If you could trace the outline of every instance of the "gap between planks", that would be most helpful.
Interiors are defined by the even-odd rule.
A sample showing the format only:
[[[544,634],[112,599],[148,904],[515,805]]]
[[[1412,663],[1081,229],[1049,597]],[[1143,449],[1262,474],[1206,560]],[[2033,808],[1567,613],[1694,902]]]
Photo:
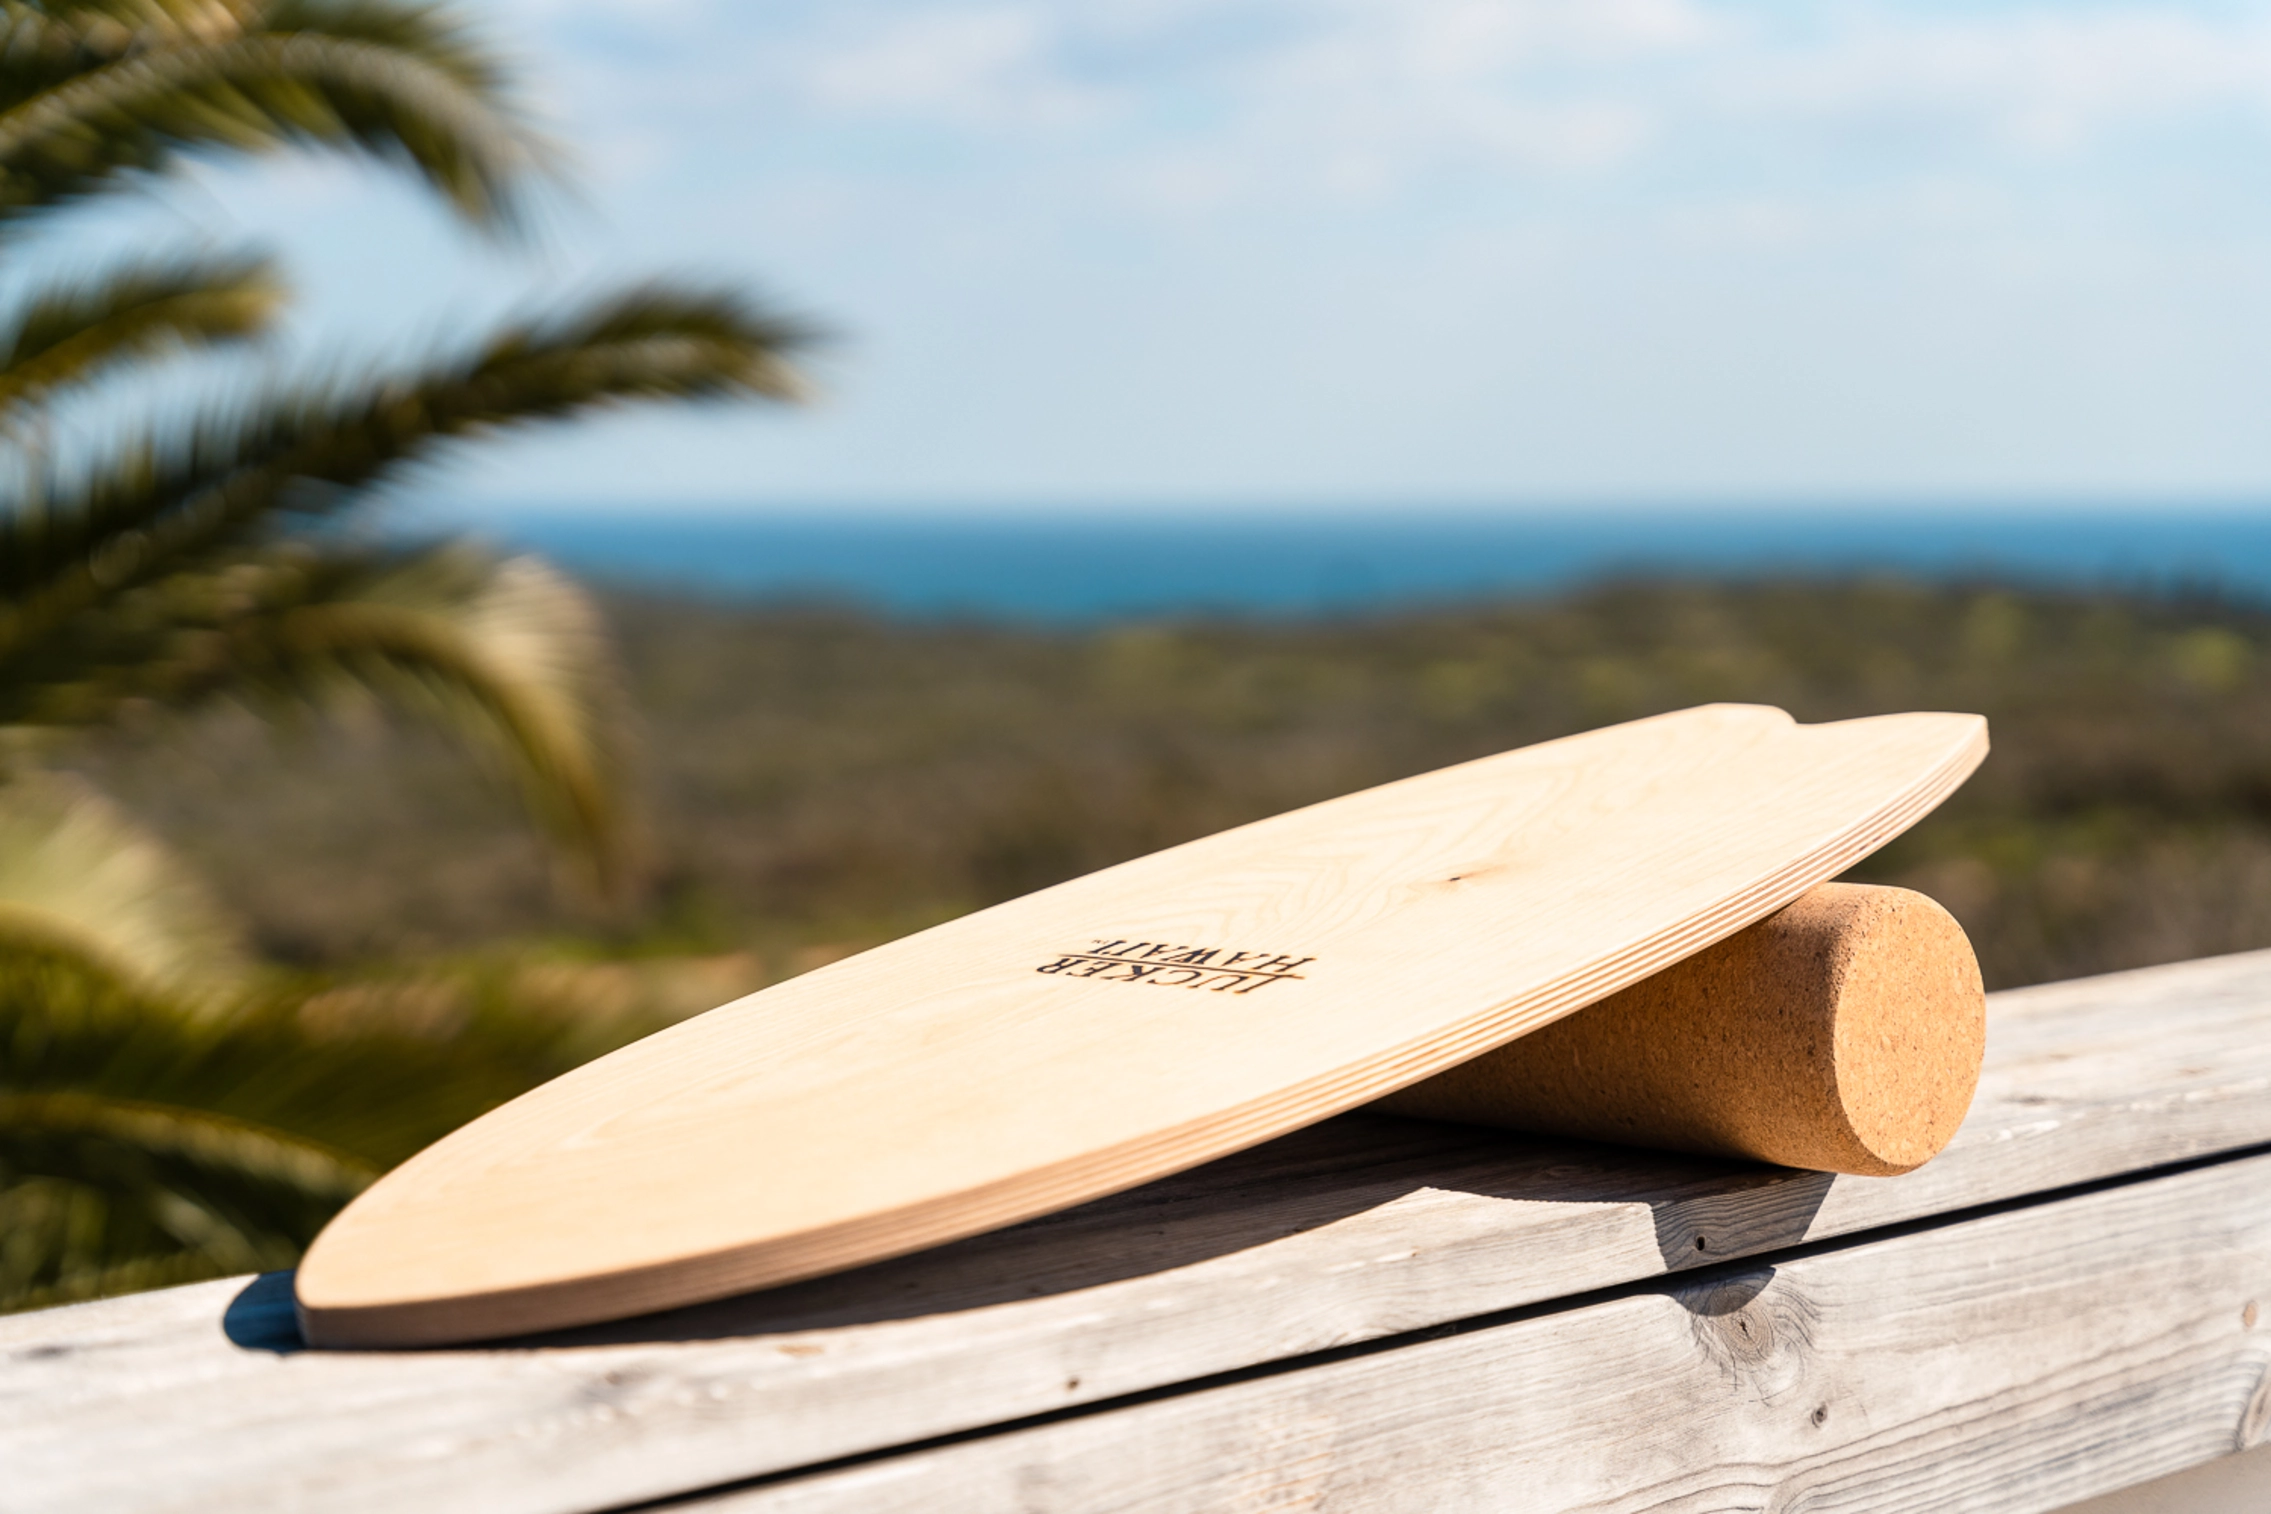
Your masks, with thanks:
[[[2263,1445],[2271,1411],[2271,1157],[2257,1155],[1770,1263],[1752,1262],[1413,1344],[812,1475],[669,1502],[687,1514],[1130,1514],[1254,1514],[1289,1508],[1470,1514],[1686,1514],[1830,1507],[1862,1514],[2035,1514]]]

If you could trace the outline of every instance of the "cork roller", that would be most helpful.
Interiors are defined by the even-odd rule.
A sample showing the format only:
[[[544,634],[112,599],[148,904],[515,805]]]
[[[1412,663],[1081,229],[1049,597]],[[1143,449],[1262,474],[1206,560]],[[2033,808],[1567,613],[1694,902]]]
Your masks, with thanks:
[[[1977,962],[1959,924],[1933,900],[1905,889],[1823,884],[1772,917],[1591,1007],[1378,1102],[1388,1112],[1856,1174],[1893,1175],[1921,1165],[1944,1147],[1965,1114],[1976,1085],[1984,1047],[1984,992]]]

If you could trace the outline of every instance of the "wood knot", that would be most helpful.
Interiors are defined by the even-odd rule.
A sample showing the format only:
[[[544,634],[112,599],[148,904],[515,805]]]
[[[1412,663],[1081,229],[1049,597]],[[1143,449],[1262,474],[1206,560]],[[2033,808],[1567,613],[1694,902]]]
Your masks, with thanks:
[[[1483,862],[1465,865],[1423,887],[1435,889],[1449,889],[1504,873],[1507,869],[1504,864]]]
[[[2266,1368],[2244,1410],[2235,1435],[2235,1451],[2246,1451],[2264,1442],[2267,1428],[2271,1428],[2271,1368]]]
[[[1679,1291],[1675,1296],[1691,1317],[1691,1328],[1698,1347],[1730,1384],[1762,1399],[1776,1399],[1801,1384],[1812,1352],[1813,1312],[1793,1291],[1773,1286],[1773,1269],[1762,1269]]]

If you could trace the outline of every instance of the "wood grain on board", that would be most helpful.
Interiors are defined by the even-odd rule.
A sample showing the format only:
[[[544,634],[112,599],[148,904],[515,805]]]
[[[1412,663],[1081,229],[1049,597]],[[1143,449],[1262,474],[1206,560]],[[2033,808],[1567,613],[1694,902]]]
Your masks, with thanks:
[[[1985,755],[1986,725],[1976,716],[1914,713],[1803,727],[1765,706],[1712,706],[1595,731],[1404,780],[1176,847],[940,926],[753,995],[575,1070],[441,1141],[360,1196],[313,1245],[297,1279],[305,1328],[323,1344],[398,1345],[472,1340],[615,1318],[831,1272],[1001,1226],[1180,1170],[1367,1102],[1597,1000],[1758,920],[1865,856],[1942,800]]]
[[[1378,1116],[1348,1116],[1159,1183],[992,1235],[791,1288],[500,1349],[370,1353],[299,1350],[286,1278],[208,1284],[0,1320],[0,1455],[12,1514],[101,1508],[127,1514],[254,1513],[315,1507],[347,1514],[555,1514],[611,1508],[1064,1409],[1821,1240],[2271,1142],[2271,952],[1991,995],[1981,1089],[1965,1124],[1940,1159],[1902,1178],[1831,1177],[1556,1143]],[[2198,1434],[2145,1423],[2130,1462],[2197,1452]],[[1977,1270],[1989,1292],[2020,1274]]]

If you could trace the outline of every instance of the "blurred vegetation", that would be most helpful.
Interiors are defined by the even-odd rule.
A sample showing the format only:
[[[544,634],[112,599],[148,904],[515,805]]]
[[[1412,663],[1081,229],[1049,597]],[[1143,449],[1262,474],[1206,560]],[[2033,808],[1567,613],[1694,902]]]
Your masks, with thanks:
[[[290,1266],[330,1214],[375,1176],[480,1111],[653,1028],[667,1018],[603,971],[590,982],[573,970],[463,964],[339,983],[316,976],[279,974],[227,1015],[199,1014],[85,974],[73,960],[15,953],[0,962],[0,1108],[13,1180],[0,1189],[0,1308],[27,1308],[213,1276]]]
[[[788,357],[806,333],[736,293],[657,282],[564,302],[405,363],[349,353],[255,369],[244,349],[273,334],[287,289],[267,257],[185,243],[162,251],[59,244],[16,268],[0,323],[0,1304],[42,1302],[287,1260],[325,1215],[382,1167],[476,1110],[608,1044],[608,1013],[548,1014],[541,986],[458,975],[442,1013],[431,986],[368,984],[348,995],[260,970],[193,870],[67,760],[84,737],[219,709],[256,722],[391,708],[416,712],[508,773],[555,852],[620,899],[638,880],[637,826],[624,789],[620,689],[594,608],[579,587],[535,559],[495,557],[459,541],[407,543],[345,529],[385,485],[467,439],[635,401],[797,397]],[[472,229],[506,238],[525,228],[532,189],[554,176],[556,154],[519,109],[508,65],[446,9],[409,0],[0,0],[0,253],[21,252],[28,232],[200,162],[298,147],[360,156],[401,171]]]
[[[643,913],[610,912],[555,884],[553,862],[496,773],[466,766],[428,727],[363,714],[275,733],[249,712],[225,707],[152,718],[76,748],[73,775],[121,798],[247,922],[259,964],[251,1007],[224,1019],[140,1003],[120,989],[9,983],[8,1088],[26,1126],[150,1202],[78,1212],[64,1189],[18,1184],[0,1214],[0,1288],[17,1306],[286,1262],[352,1186],[459,1122],[575,1063],[674,1019],[894,935],[1149,850],[1306,802],[1554,735],[1709,700],[1771,701],[1810,721],[1921,707],[1989,715],[1996,753],[1957,798],[1859,870],[1936,895],[1966,923],[1995,987],[2271,945],[2271,609],[2205,594],[2135,594],[1866,581],[1611,584],[1549,600],[1305,622],[1171,620],[1071,630],[892,620],[850,611],[603,594],[640,730],[656,887]],[[170,1127],[142,1113],[157,1086],[196,1089],[197,1118]],[[92,1090],[113,1101],[99,1120],[79,1098]]]
[[[658,890],[649,912],[631,924],[579,910],[550,886],[545,857],[492,787],[416,730],[308,728],[281,757],[259,729],[226,715],[89,750],[85,770],[159,827],[248,920],[263,954],[310,971],[483,952],[742,959],[756,981],[1155,848],[1359,787],[1579,729],[1710,700],[1769,701],[1811,721],[1916,707],[1980,711],[1991,718],[1995,754],[1957,798],[1861,870],[1934,893],[1964,920],[1997,987],[2271,944],[2271,609],[2228,599],[1876,581],[1733,584],[1627,583],[1537,602],[1308,622],[1163,621],[1074,630],[892,621],[845,610],[750,607],[620,594],[606,598],[642,731]]]

